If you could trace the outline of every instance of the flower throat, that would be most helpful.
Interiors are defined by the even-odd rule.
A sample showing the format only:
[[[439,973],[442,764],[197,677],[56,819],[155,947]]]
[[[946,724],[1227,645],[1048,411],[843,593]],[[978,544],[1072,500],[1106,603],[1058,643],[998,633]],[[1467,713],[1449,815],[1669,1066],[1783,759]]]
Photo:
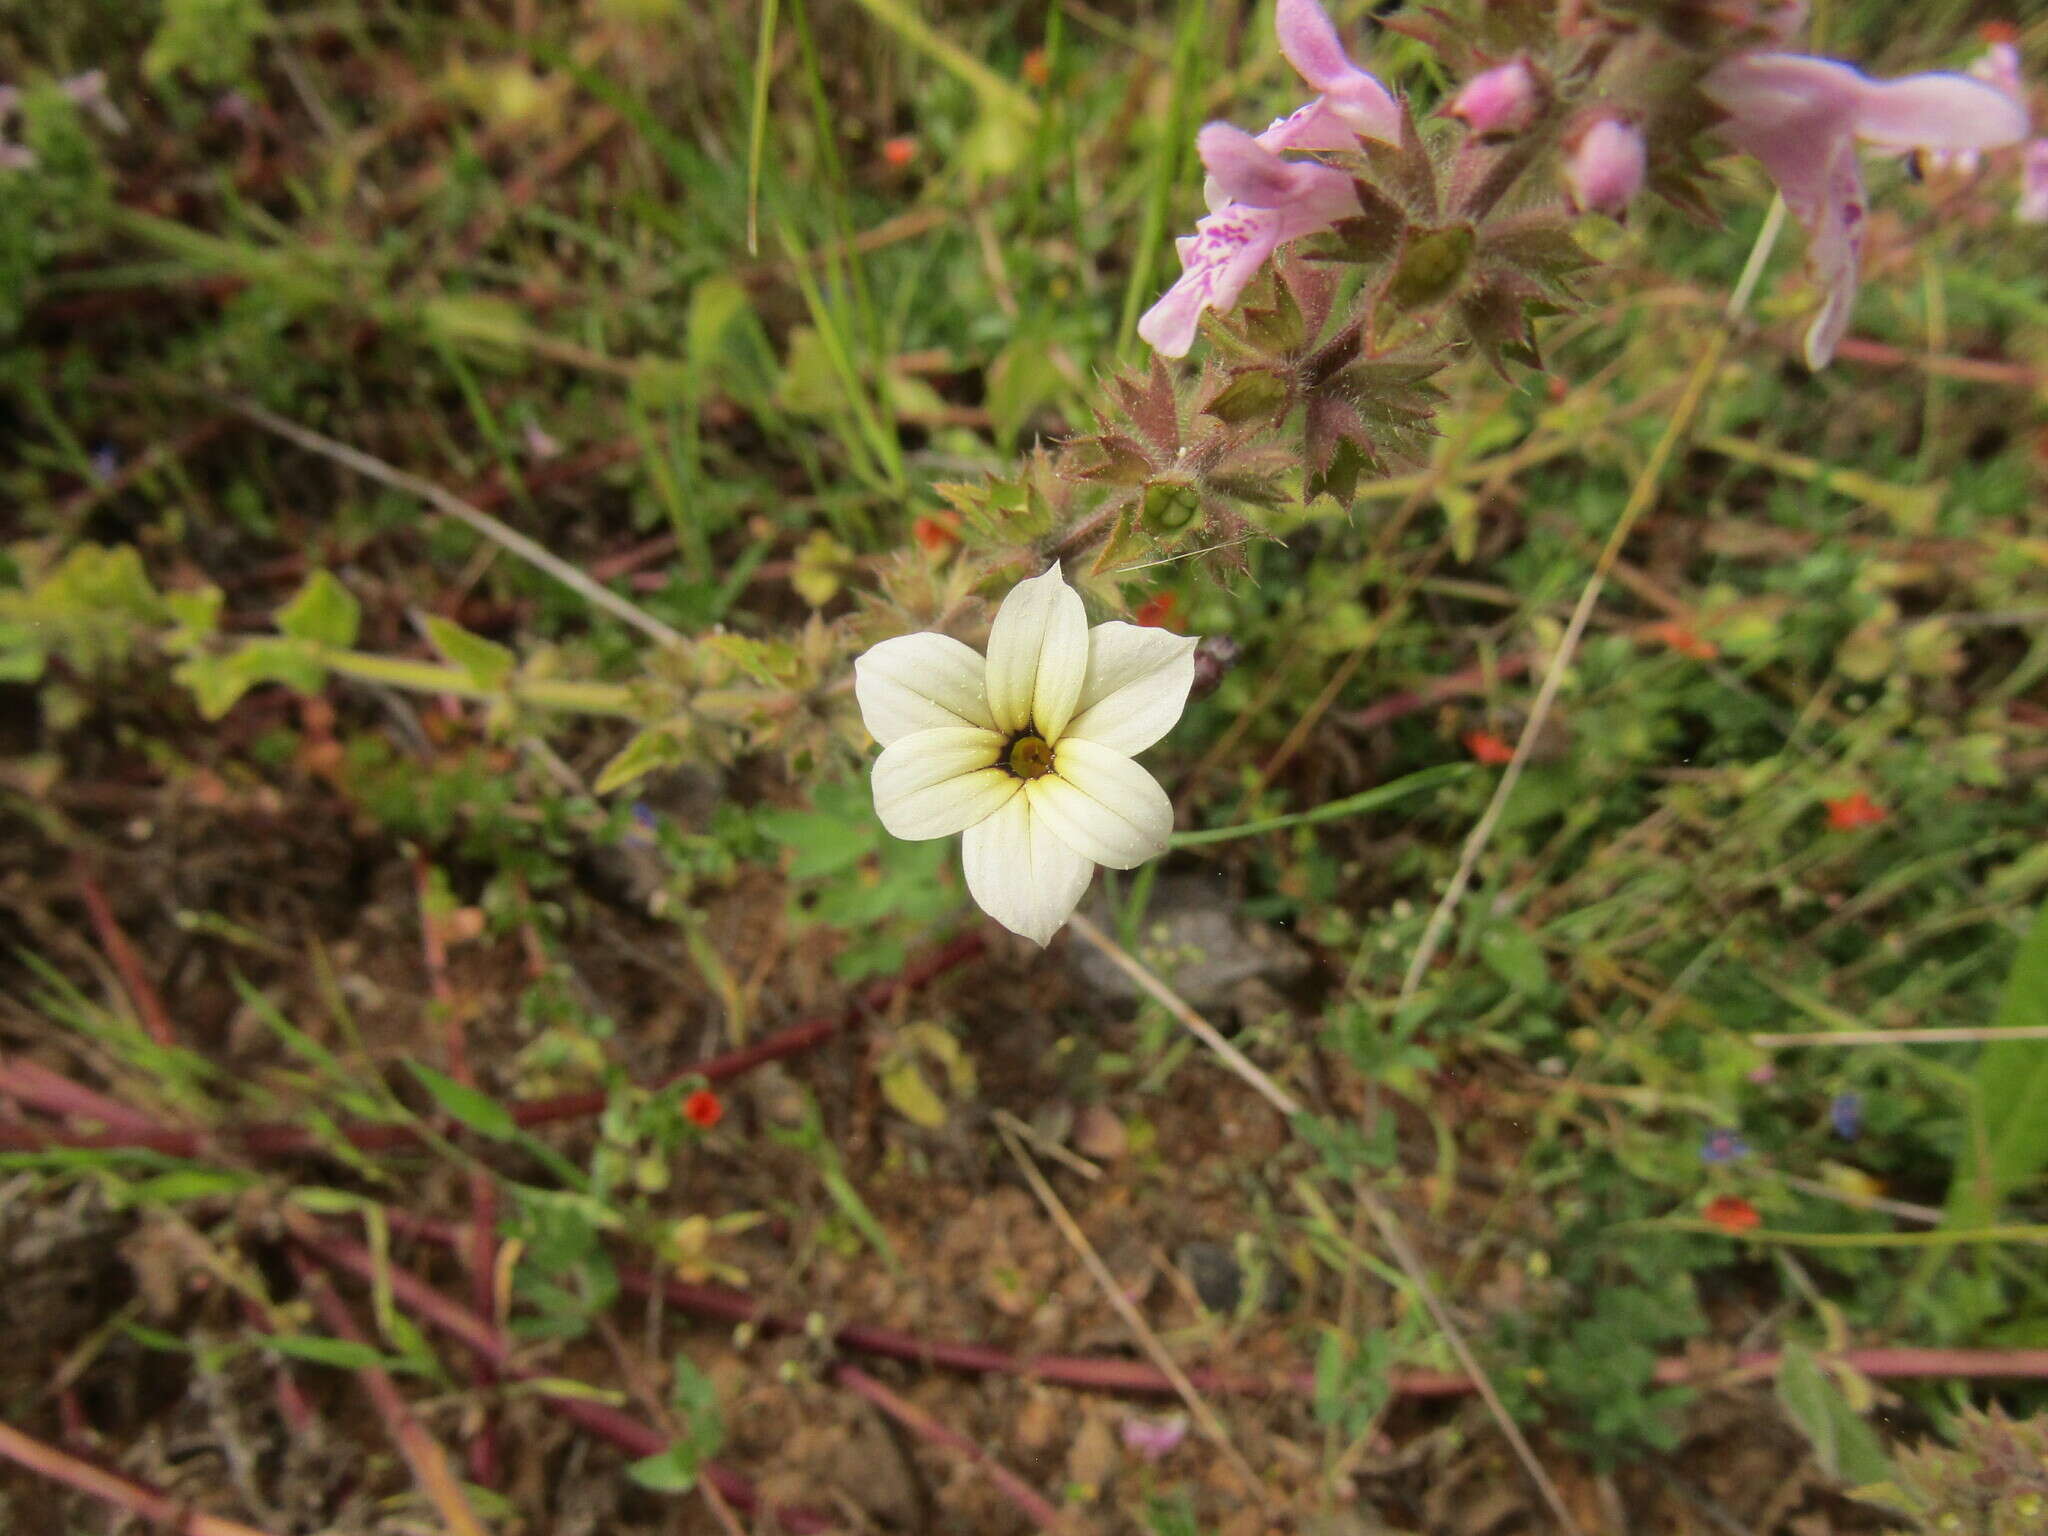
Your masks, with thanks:
[[[1052,749],[1043,737],[1033,732],[1025,732],[1010,743],[1005,759],[1005,765],[1011,774],[1021,779],[1030,780],[1041,777],[1050,771],[1052,766]]]

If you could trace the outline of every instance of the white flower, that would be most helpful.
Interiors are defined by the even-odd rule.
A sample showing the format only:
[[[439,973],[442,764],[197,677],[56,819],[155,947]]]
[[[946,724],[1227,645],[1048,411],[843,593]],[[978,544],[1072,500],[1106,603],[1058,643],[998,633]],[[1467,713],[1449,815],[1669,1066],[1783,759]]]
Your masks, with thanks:
[[[1117,621],[1088,627],[1082,602],[1055,564],[1039,577],[1021,582],[1005,598],[993,623],[986,660],[960,641],[935,632],[902,636],[876,645],[855,662],[856,694],[867,728],[884,748],[872,772],[875,808],[885,828],[899,839],[924,840],[962,833],[967,888],[981,907],[1009,930],[1044,946],[1077,908],[1097,865],[1129,869],[1166,851],[1174,813],[1164,790],[1131,756],[1158,741],[1178,721],[1193,682],[1195,639]]]

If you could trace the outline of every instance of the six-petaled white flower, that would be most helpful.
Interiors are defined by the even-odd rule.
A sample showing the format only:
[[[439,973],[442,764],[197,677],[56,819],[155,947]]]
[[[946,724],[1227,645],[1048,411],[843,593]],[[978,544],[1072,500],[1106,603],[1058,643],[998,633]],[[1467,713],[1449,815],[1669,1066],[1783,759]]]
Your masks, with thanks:
[[[1127,869],[1166,852],[1174,814],[1164,790],[1132,756],[1159,741],[1180,717],[1193,681],[1195,639],[1115,621],[1088,627],[1081,600],[1056,565],[1011,590],[994,619],[986,658],[946,634],[920,633],[883,641],[855,663],[856,696],[867,728],[884,748],[873,769],[874,806],[885,828],[900,839],[925,840],[962,833],[966,885],[979,906],[1010,930],[1043,946],[1072,915],[1099,864]]]

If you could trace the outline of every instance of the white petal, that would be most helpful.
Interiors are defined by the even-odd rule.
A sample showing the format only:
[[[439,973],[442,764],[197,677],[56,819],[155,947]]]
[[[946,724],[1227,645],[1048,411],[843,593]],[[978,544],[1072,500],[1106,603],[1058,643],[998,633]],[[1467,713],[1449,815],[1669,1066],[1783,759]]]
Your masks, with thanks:
[[[1166,852],[1173,819],[1172,803],[1152,776],[1126,756],[1088,740],[1066,738],[1056,746],[1054,772],[1027,783],[1025,791],[1034,815],[1043,818],[1064,843],[1083,856],[1112,868],[1129,868]]]
[[[1182,714],[1194,678],[1195,639],[1161,629],[1111,621],[1091,629],[1089,661],[1077,713],[1062,739],[1083,738],[1128,756],[1144,750],[1166,734]]]
[[[1095,866],[1055,835],[1043,819],[1033,814],[1028,797],[1020,793],[967,831],[963,839],[963,861],[969,891],[980,906],[1007,929],[1044,946],[1071,915],[1088,887]]]
[[[1003,739],[993,732],[967,727],[944,727],[904,736],[883,750],[874,767],[872,786],[876,812],[890,835],[906,840],[926,840],[962,831],[992,813],[1016,793],[1021,781],[996,765],[1003,749]]]
[[[986,701],[985,666],[980,655],[958,640],[938,633],[915,633],[880,642],[855,661],[855,693],[869,733],[884,747],[917,731],[947,727],[973,726],[991,730],[994,723]]]
[[[1001,604],[992,627],[987,666],[987,696],[996,729],[1009,733],[1033,724],[1048,740],[1056,739],[1073,714],[1085,673],[1088,651],[1086,615],[1080,597],[1065,581],[1057,562],[1039,577],[1018,583]]]

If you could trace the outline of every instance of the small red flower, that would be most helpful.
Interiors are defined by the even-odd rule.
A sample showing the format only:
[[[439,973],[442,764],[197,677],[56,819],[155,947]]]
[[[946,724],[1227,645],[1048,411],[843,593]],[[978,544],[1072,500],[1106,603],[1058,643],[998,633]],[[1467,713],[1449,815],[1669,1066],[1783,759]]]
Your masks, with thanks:
[[[2011,21],[1996,20],[1983,23],[1979,29],[1979,36],[1986,45],[1994,46],[1999,45],[2016,46],[2019,41],[2019,27]]]
[[[1732,1236],[1758,1227],[1761,1222],[1761,1215],[1750,1202],[1737,1196],[1721,1195],[1711,1200],[1703,1209],[1702,1214],[1705,1220]]]
[[[1474,730],[1464,736],[1463,743],[1470,755],[1479,763],[1492,766],[1505,765],[1512,760],[1515,751],[1506,741],[1496,734],[1482,730]]]
[[[1829,829],[1839,831],[1851,831],[1863,827],[1882,823],[1888,819],[1889,812],[1860,790],[1846,797],[1824,801]]]
[[[1051,82],[1051,69],[1049,55],[1044,48],[1034,48],[1023,58],[1022,73],[1027,82],[1034,86],[1043,87]]]
[[[957,541],[958,517],[952,513],[941,512],[923,515],[915,519],[912,530],[913,538],[930,555],[939,556]]]
[[[706,1088],[692,1091],[685,1099],[683,1109],[685,1117],[700,1129],[708,1131],[717,1125],[723,1117],[724,1109],[722,1102],[716,1094]]]
[[[912,135],[899,135],[886,139],[881,146],[881,155],[886,165],[897,170],[906,168],[917,158],[920,148],[919,141]]]
[[[1718,648],[1713,642],[1705,640],[1685,626],[1674,621],[1665,621],[1648,627],[1645,632],[1649,638],[1656,640],[1683,655],[1701,660],[1712,660],[1718,656]]]
[[[1134,617],[1137,624],[1144,627],[1153,627],[1178,631],[1179,619],[1176,594],[1170,591],[1159,593],[1148,599],[1136,610]]]

